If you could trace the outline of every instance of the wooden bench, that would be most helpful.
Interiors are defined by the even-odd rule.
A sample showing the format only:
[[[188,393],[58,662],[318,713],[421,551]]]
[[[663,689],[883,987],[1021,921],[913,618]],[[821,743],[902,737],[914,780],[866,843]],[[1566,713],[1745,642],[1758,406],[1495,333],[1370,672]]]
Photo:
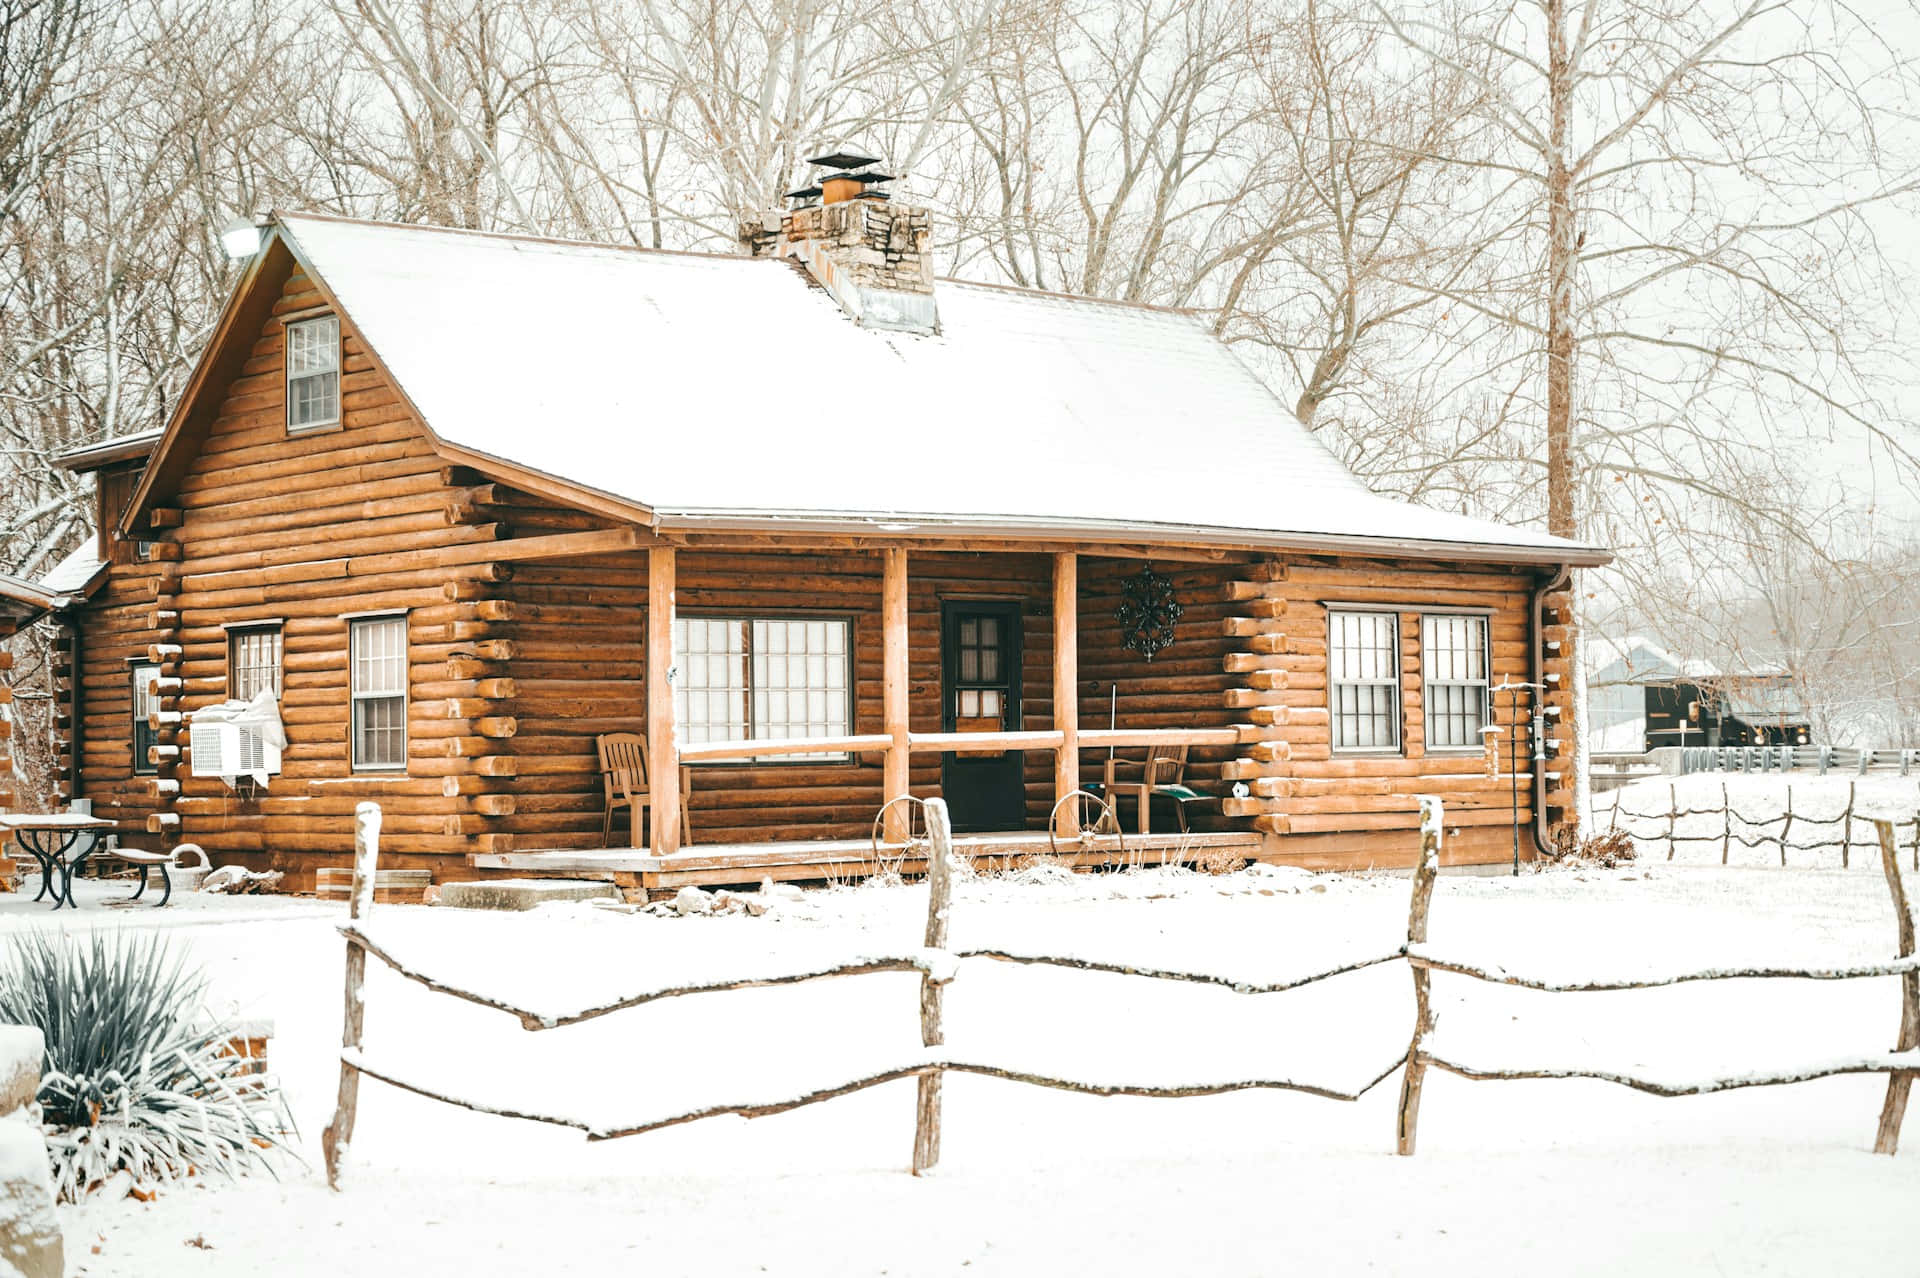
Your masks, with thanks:
[[[209,857],[198,844],[182,843],[167,853],[156,853],[120,845],[113,855],[139,869],[139,887],[126,901],[141,899],[149,880],[148,868],[156,866],[160,869],[163,885],[163,895],[155,904],[156,908],[167,906],[172,888],[169,871],[174,868],[195,868],[206,870],[211,869]],[[180,859],[185,853],[199,858],[197,866],[183,867]]]

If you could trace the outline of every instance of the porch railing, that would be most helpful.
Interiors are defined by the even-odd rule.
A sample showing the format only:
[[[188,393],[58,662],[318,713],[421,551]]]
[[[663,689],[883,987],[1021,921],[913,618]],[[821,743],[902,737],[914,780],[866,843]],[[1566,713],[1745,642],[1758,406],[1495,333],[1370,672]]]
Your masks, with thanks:
[[[683,744],[676,751],[681,762],[729,761],[798,755],[883,752],[893,746],[893,739],[885,734],[859,734],[835,737],[779,738]],[[1064,731],[1011,731],[987,733],[909,732],[906,748],[917,753],[989,750],[1058,751],[1065,747]],[[1081,730],[1077,735],[1077,748],[1083,750],[1162,745],[1225,746],[1241,744],[1243,737],[1237,727]]]

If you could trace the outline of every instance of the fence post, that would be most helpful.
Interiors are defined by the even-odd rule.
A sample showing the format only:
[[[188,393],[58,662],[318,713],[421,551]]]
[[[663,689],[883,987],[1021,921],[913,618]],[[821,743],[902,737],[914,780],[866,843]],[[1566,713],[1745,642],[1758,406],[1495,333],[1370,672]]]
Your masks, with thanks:
[[[1675,838],[1678,814],[1677,783],[1670,783],[1669,826],[1668,834],[1669,848],[1667,860],[1671,862],[1674,858],[1677,844]]]
[[[1430,970],[1420,961],[1410,961],[1416,1004],[1416,1023],[1404,1064],[1398,1111],[1397,1147],[1399,1155],[1410,1156],[1415,1152],[1419,1109],[1426,1065],[1425,1046],[1434,1026],[1430,997]],[[1422,945],[1428,940],[1428,918],[1436,879],[1444,816],[1442,800],[1436,796],[1416,795],[1421,811],[1420,852],[1414,870],[1408,929],[1408,946]]]
[[[928,856],[929,909],[924,942],[928,949],[944,950],[947,946],[952,884],[952,836],[949,812],[943,798],[926,799],[924,811],[930,846]],[[937,1165],[940,1149],[942,1110],[943,1070],[931,1069],[918,1077],[912,1173],[917,1176]],[[945,1043],[942,1020],[944,987],[932,971],[923,971],[920,990],[920,1013],[923,1047],[935,1047]]]
[[[1875,820],[1883,868],[1895,908],[1899,956],[1906,957],[1916,952],[1914,921],[1901,877],[1891,821]],[[1897,1151],[1899,1135],[1915,1071],[1895,1071],[1891,1076],[1876,1135],[1875,1152],[1891,1155]],[[1920,1046],[1920,973],[1910,971],[1902,974],[1902,1010],[1901,1025],[1896,1051],[1910,1051]]]
[[[350,920],[357,921],[370,914],[374,901],[382,811],[376,803],[364,802],[356,805],[354,823],[355,850],[349,909]],[[351,1142],[357,1114],[359,1071],[342,1059],[335,1115],[321,1136],[329,1187],[339,1189],[341,1166]],[[361,1046],[364,1021],[363,985],[366,961],[365,950],[353,939],[347,941],[345,970],[343,1048],[356,1050]]]
[[[1793,791],[1790,779],[1785,789],[1785,814],[1780,839],[1780,863],[1783,868],[1787,866],[1787,860],[1788,838],[1794,816],[1792,805],[1793,797]]]
[[[1727,784],[1724,780],[1722,784],[1723,798],[1723,829],[1722,863],[1725,867],[1729,862],[1729,858],[1732,816],[1729,793]]]
[[[1842,828],[1842,869],[1850,868],[1850,857],[1851,835],[1855,802],[1856,782],[1849,782],[1849,799],[1841,820]]]

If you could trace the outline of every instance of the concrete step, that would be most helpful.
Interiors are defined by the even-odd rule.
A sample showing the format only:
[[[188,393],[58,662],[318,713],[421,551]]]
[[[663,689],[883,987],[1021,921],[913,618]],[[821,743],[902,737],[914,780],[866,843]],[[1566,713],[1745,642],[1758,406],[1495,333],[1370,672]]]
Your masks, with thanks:
[[[438,905],[457,908],[501,910],[529,910],[546,903],[602,899],[621,900],[619,890],[612,883],[577,879],[518,878],[444,883],[440,886]]]

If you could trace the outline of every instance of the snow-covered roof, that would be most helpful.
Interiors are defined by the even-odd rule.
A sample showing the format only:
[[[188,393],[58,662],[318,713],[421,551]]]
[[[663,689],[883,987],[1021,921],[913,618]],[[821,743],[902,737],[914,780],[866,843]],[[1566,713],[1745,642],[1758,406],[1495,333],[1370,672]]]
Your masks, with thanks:
[[[67,449],[53,458],[55,465],[72,472],[87,472],[115,462],[144,459],[162,439],[164,432],[162,428],[154,428]]]
[[[95,542],[89,538],[47,572],[39,581],[30,582],[10,575],[0,574],[0,611],[23,619],[70,606],[84,595],[89,585],[105,564],[95,556]]]
[[[666,526],[741,521],[902,531],[931,524],[1027,533],[1104,530],[1417,551],[1467,545],[1508,549],[1517,560],[1599,562],[1606,553],[1536,532],[1375,496],[1306,431],[1239,359],[1192,316],[1170,310],[947,281],[937,285],[940,335],[921,337],[862,329],[781,260],[651,251],[290,214],[277,220],[298,256],[320,277],[438,438],[459,448],[539,471],[647,508]]]
[[[0,615],[19,621],[30,619],[54,607],[55,600],[34,584],[6,574],[0,574]]]
[[[1721,677],[1722,671],[1711,662],[1696,658],[1683,658],[1643,635],[1628,635],[1618,639],[1594,637],[1584,641],[1586,659],[1592,672],[1591,681],[1607,683],[1654,683],[1677,679],[1711,679]]]
[[[39,589],[53,596],[76,596],[84,593],[88,585],[107,563],[97,556],[97,547],[93,538],[87,538],[44,575],[37,585]]]
[[[1711,682],[1725,687],[1764,686],[1787,678],[1788,670],[1778,661],[1724,663],[1697,657],[1682,657],[1644,635],[1628,635],[1617,639],[1600,637],[1584,639],[1583,648],[1592,684],[1654,684],[1681,681]]]

